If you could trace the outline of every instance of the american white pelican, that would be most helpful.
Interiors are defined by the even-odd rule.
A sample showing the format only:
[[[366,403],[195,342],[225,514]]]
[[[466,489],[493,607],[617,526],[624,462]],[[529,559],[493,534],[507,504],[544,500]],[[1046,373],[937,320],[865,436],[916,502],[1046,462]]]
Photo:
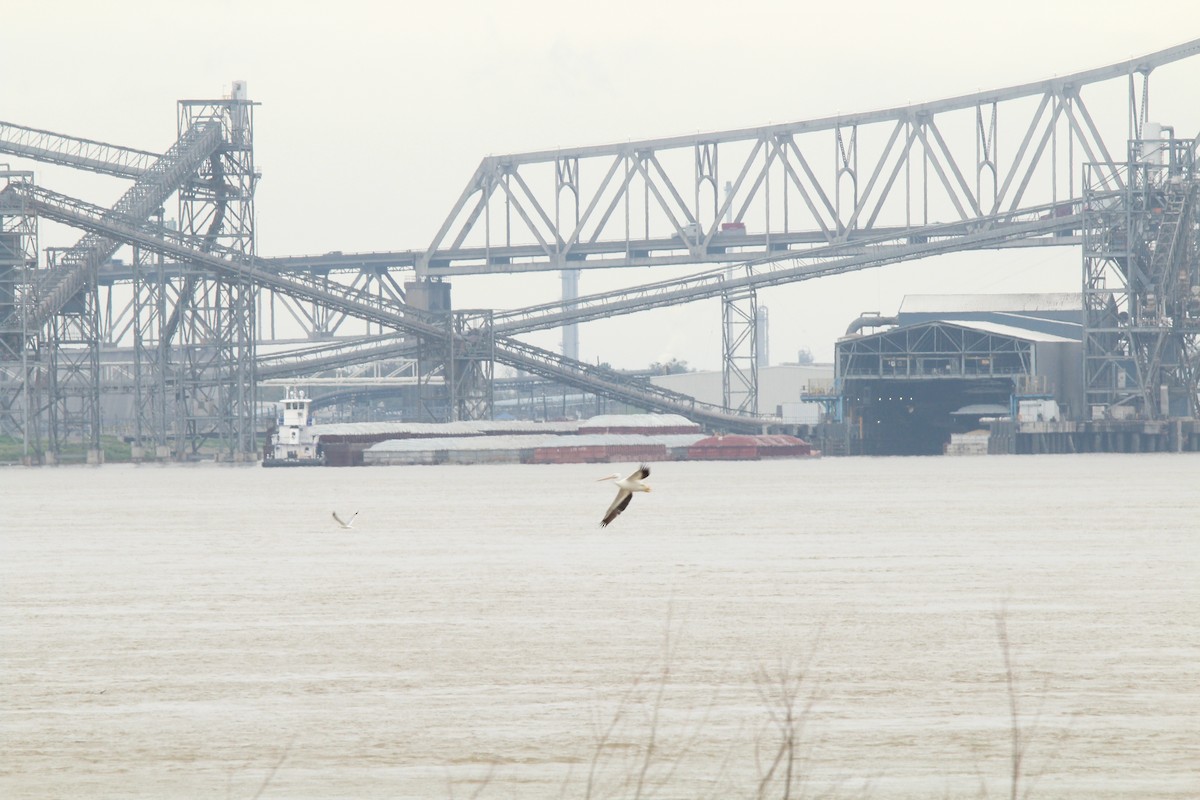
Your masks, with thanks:
[[[338,516],[336,512],[332,512],[332,517],[340,526],[344,530],[352,529],[354,520],[358,513],[357,510],[349,519],[344,521]]]
[[[596,481],[614,481],[618,488],[618,492],[614,500],[605,513],[600,525],[605,527],[624,511],[631,501],[633,492],[650,492],[652,488],[641,481],[650,475],[650,469],[646,464],[642,464],[639,469],[622,479],[620,473],[614,473]]]

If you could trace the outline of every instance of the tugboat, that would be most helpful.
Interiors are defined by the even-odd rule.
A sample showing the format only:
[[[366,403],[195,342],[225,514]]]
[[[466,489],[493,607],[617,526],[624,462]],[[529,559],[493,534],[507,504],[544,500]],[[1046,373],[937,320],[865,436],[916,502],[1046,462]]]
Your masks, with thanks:
[[[311,398],[306,397],[304,391],[293,388],[288,389],[286,397],[282,402],[282,414],[277,418],[275,431],[269,436],[262,463],[263,467],[309,466],[321,466],[325,463],[323,451],[317,438],[312,432],[313,422],[310,412]]]

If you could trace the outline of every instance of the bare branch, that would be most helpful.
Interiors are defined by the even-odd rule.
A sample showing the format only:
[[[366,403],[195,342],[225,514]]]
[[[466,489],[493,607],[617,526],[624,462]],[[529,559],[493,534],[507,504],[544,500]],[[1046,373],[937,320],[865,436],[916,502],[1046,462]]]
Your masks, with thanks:
[[[272,780],[280,767],[286,759],[295,740],[294,734],[283,749],[275,763],[272,766],[258,789],[250,800],[258,800]]]
[[[1000,644],[1004,665],[1010,712],[1011,742],[1011,767],[1010,800],[1017,800],[1019,789],[1024,751],[1018,703],[1018,695],[1015,675],[1011,660],[1011,647],[1006,624],[1006,611],[1003,607],[995,616],[998,640]]]

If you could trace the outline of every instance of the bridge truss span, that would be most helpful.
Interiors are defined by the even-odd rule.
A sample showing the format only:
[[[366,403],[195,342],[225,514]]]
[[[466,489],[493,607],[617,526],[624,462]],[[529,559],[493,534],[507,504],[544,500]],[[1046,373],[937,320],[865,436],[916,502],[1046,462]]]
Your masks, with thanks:
[[[416,266],[419,275],[443,276],[480,273],[747,261],[781,250],[800,250],[943,222],[966,222],[1028,207],[1078,200],[1083,163],[1115,163],[1129,138],[1139,138],[1148,110],[1149,75],[1154,69],[1200,53],[1200,39],[1143,57],[1048,80],[921,104],[778,125],[607,145],[486,157],[479,166]],[[1093,113],[1093,95],[1123,100],[1127,115],[1105,114]],[[1119,174],[1105,176],[1111,190],[1121,189]]]

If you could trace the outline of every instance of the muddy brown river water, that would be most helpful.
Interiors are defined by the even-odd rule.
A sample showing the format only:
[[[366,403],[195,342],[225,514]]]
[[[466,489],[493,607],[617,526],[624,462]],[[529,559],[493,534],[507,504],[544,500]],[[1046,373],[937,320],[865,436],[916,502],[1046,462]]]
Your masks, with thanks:
[[[792,797],[1009,797],[1014,731],[1021,751],[1020,790],[1046,798],[1200,798],[1200,460],[1190,454],[657,463],[644,494],[607,530],[596,526],[613,490],[595,481],[609,465],[413,467],[272,470],[214,465],[0,469],[0,665],[0,795],[6,798],[576,798],[784,796],[783,769],[791,765]],[[352,532],[337,529],[332,512],[360,512]]]

